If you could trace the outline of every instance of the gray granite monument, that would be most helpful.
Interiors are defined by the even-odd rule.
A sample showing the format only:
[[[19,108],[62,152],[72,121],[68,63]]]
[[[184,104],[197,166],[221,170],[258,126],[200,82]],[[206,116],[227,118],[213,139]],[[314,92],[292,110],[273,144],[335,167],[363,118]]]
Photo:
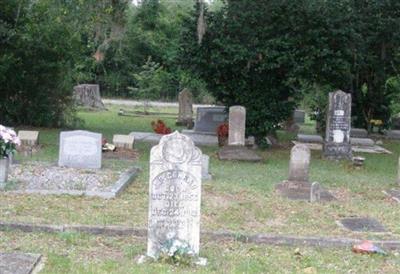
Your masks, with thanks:
[[[101,168],[102,156],[102,135],[98,133],[88,132],[90,131],[75,130],[77,131],[65,131],[60,133],[59,161],[58,162],[59,166],[62,166],[76,168],[88,168],[90,169]]]
[[[197,109],[196,122],[195,120],[194,131],[196,133],[209,134],[216,135],[217,127],[228,120],[228,115],[225,110],[225,107],[199,107]]]
[[[198,148],[194,146],[193,141],[187,136],[183,135],[178,132],[173,133],[162,137],[159,144],[151,149],[150,158],[149,199],[148,232],[147,255],[154,258],[157,258],[161,249],[166,242],[176,239],[184,242],[188,244],[196,255],[199,251],[201,188],[202,166],[202,152]]]
[[[339,160],[340,159],[352,159],[352,150],[350,142],[351,118],[351,94],[348,94],[340,90],[330,93],[329,94],[329,107],[327,117],[325,141],[323,145],[323,152],[325,157],[329,159]]]

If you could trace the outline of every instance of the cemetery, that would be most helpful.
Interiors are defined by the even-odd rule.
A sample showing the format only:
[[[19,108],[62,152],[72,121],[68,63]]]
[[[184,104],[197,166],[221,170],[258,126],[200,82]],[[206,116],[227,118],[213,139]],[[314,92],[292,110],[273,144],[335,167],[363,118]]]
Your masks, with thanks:
[[[267,265],[248,258],[246,253],[261,258],[267,257],[268,267],[279,269],[273,260],[283,257],[290,261],[294,248],[300,246],[305,256],[318,257],[317,261],[333,253],[332,263],[336,265],[344,255],[351,264],[354,270],[368,259],[355,257],[348,249],[355,241],[335,247],[335,243],[328,248],[316,247],[309,237],[318,237],[318,246],[328,245],[323,241],[346,239],[360,240],[369,239],[380,242],[395,254],[400,247],[398,224],[399,189],[397,181],[399,145],[397,141],[382,137],[383,147],[392,154],[368,153],[356,153],[367,158],[360,169],[355,168],[350,160],[331,160],[323,155],[323,151],[310,149],[305,141],[294,146],[295,134],[277,131],[283,145],[264,150],[243,146],[260,156],[261,162],[220,160],[218,144],[195,147],[185,126],[175,126],[175,117],[164,119],[165,123],[184,134],[163,135],[152,143],[128,136],[132,131],[151,132],[151,122],[154,117],[140,117],[118,116],[119,105],[106,105],[108,111],[100,114],[89,111],[80,111],[79,116],[87,122],[83,131],[62,131],[55,129],[40,129],[40,149],[32,155],[16,154],[5,186],[1,192],[1,248],[5,251],[20,245],[23,250],[49,257],[44,267],[55,271],[58,263],[86,268],[80,264],[79,254],[86,254],[100,242],[109,246],[106,252],[96,251],[97,262],[93,267],[99,271],[104,268],[102,260],[111,260],[118,264],[119,272],[128,267],[158,270],[175,267],[147,261],[139,265],[134,258],[146,255],[155,256],[157,247],[150,243],[160,243],[172,235],[188,241],[195,252],[207,260],[207,265],[194,267],[193,271],[211,269],[222,262],[231,270],[243,267],[220,256],[234,256],[255,264],[253,270],[257,272]],[[189,227],[178,217],[167,217],[172,200],[161,201],[159,197],[165,197],[171,189],[155,187],[166,180],[174,181],[185,179],[194,193],[181,189],[182,200],[173,202],[189,209],[189,215],[195,217]],[[109,152],[101,152],[101,142],[96,132],[100,132],[108,140],[115,141],[117,148],[135,150],[136,158],[128,160],[124,158],[104,158]],[[79,249],[67,261],[58,255],[69,244]],[[239,233],[248,237],[257,234],[258,238],[246,240],[256,244],[243,244],[230,233]],[[279,242],[290,242],[281,246],[274,244],[264,246],[263,241],[275,243],[271,235],[280,236]],[[307,134],[313,125],[307,118],[299,131]],[[112,190],[124,176],[127,185],[120,185],[120,190]],[[376,258],[370,268],[376,267],[384,262]],[[175,234],[167,234],[168,230],[176,227],[180,227]],[[190,173],[168,173],[171,168]],[[52,242],[58,243],[51,248],[51,255],[46,252]],[[396,268],[396,255],[392,255],[392,266]],[[242,146],[244,135],[235,137]],[[191,203],[186,197],[198,197]],[[308,244],[292,244],[298,240]],[[299,267],[308,268],[300,262]],[[71,138],[66,144],[65,138]],[[175,111],[171,108],[164,111]]]
[[[152,0],[128,1],[12,1],[0,3],[0,61],[0,196],[0,274],[117,273],[398,273],[400,268],[400,104],[400,22],[397,17],[400,5],[394,1],[369,1],[355,6],[348,1],[241,1],[197,0],[164,1]]]

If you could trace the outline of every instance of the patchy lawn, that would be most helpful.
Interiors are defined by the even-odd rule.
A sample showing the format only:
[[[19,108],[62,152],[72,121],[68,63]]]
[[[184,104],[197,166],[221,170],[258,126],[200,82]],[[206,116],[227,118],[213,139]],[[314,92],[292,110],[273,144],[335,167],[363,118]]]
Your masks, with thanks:
[[[400,142],[384,141],[384,147],[392,151],[393,155],[379,154],[359,154],[366,157],[365,167],[357,171],[348,163],[323,160],[320,152],[313,151],[311,163],[310,180],[320,182],[322,186],[331,190],[338,200],[330,203],[311,204],[307,202],[286,200],[274,192],[274,185],[287,178],[289,157],[289,148],[256,151],[264,158],[262,163],[221,162],[216,158],[217,147],[205,147],[201,150],[210,156],[210,170],[214,180],[203,182],[201,229],[216,231],[226,230],[247,233],[273,233],[308,236],[338,236],[360,238],[400,238],[400,205],[385,196],[381,191],[396,186],[397,162],[400,151]],[[143,228],[147,227],[149,144],[135,144],[140,158],[136,161],[103,159],[104,166],[111,168],[123,168],[135,165],[143,170],[137,179],[116,199],[106,200],[95,198],[64,196],[15,195],[0,193],[0,220],[47,224],[70,224],[123,225]],[[188,270],[157,264],[137,267],[132,260],[133,256],[145,252],[145,242],[141,239],[109,237],[98,237],[80,234],[62,234],[58,235],[38,234],[25,234],[14,232],[0,232],[0,250],[21,250],[45,254],[48,259],[44,273],[157,273],[170,271],[187,273]],[[294,255],[293,248],[269,247],[231,243],[208,243],[201,245],[202,255],[210,259],[210,266],[190,271],[224,273],[293,272],[313,272],[333,273],[350,271],[367,273],[376,270],[389,273],[399,268],[399,258],[392,254],[388,257],[354,255],[348,250],[329,250],[307,249],[301,250],[302,255]],[[110,141],[113,134],[127,134],[132,131],[151,131],[150,122],[158,117],[132,117],[118,116],[118,107],[110,107],[108,112],[80,112],[78,116],[84,120],[84,129],[102,133]],[[352,216],[371,217],[378,219],[390,233],[379,234],[363,233],[349,233],[334,223],[339,218]],[[39,129],[42,149],[30,158],[16,156],[19,161],[40,161],[57,162],[59,129]],[[175,117],[162,118],[171,128],[175,129]],[[279,136],[288,143],[290,136],[280,132]],[[304,131],[311,132],[312,124],[307,123]],[[175,110],[161,108],[160,112],[171,112]]]

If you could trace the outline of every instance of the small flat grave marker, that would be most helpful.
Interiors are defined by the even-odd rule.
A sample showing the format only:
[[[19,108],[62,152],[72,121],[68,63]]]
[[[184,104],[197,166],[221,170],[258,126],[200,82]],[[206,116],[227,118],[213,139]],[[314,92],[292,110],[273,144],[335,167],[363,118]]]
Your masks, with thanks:
[[[134,136],[132,135],[114,135],[113,138],[113,143],[117,148],[132,149],[133,149],[134,143]]]
[[[386,230],[384,226],[375,219],[371,218],[357,217],[353,217],[355,218],[344,218],[338,221],[339,225],[351,231],[356,232],[386,232]]]
[[[37,254],[21,253],[0,253],[0,274],[31,274],[39,264],[41,259],[41,255]]]
[[[19,137],[21,141],[21,145],[26,146],[34,146],[38,145],[39,135],[39,131],[32,131],[24,130],[20,130],[18,133],[18,137]]]

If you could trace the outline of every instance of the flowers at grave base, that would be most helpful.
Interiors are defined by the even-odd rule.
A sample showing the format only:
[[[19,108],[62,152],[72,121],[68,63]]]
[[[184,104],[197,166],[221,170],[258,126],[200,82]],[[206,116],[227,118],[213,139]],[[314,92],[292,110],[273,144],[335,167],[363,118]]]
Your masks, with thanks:
[[[162,245],[158,256],[157,256],[160,261],[176,265],[189,265],[193,264],[193,263],[196,258],[194,250],[190,246],[186,241],[181,240],[177,238],[170,238],[165,241]]]
[[[223,146],[227,143],[229,131],[229,124],[227,123],[222,123],[217,127],[217,131],[218,141],[219,146]]]
[[[379,119],[371,119],[370,122],[371,125],[376,126],[381,126],[383,125],[383,121]]]
[[[19,138],[15,132],[14,130],[7,128],[2,125],[0,125],[0,158],[6,158],[12,154],[16,152],[16,147],[20,145],[21,143]]]
[[[151,125],[155,133],[160,134],[169,134],[171,133],[171,129],[168,127],[166,125],[162,120],[156,120],[158,121],[153,121],[152,120]]]

